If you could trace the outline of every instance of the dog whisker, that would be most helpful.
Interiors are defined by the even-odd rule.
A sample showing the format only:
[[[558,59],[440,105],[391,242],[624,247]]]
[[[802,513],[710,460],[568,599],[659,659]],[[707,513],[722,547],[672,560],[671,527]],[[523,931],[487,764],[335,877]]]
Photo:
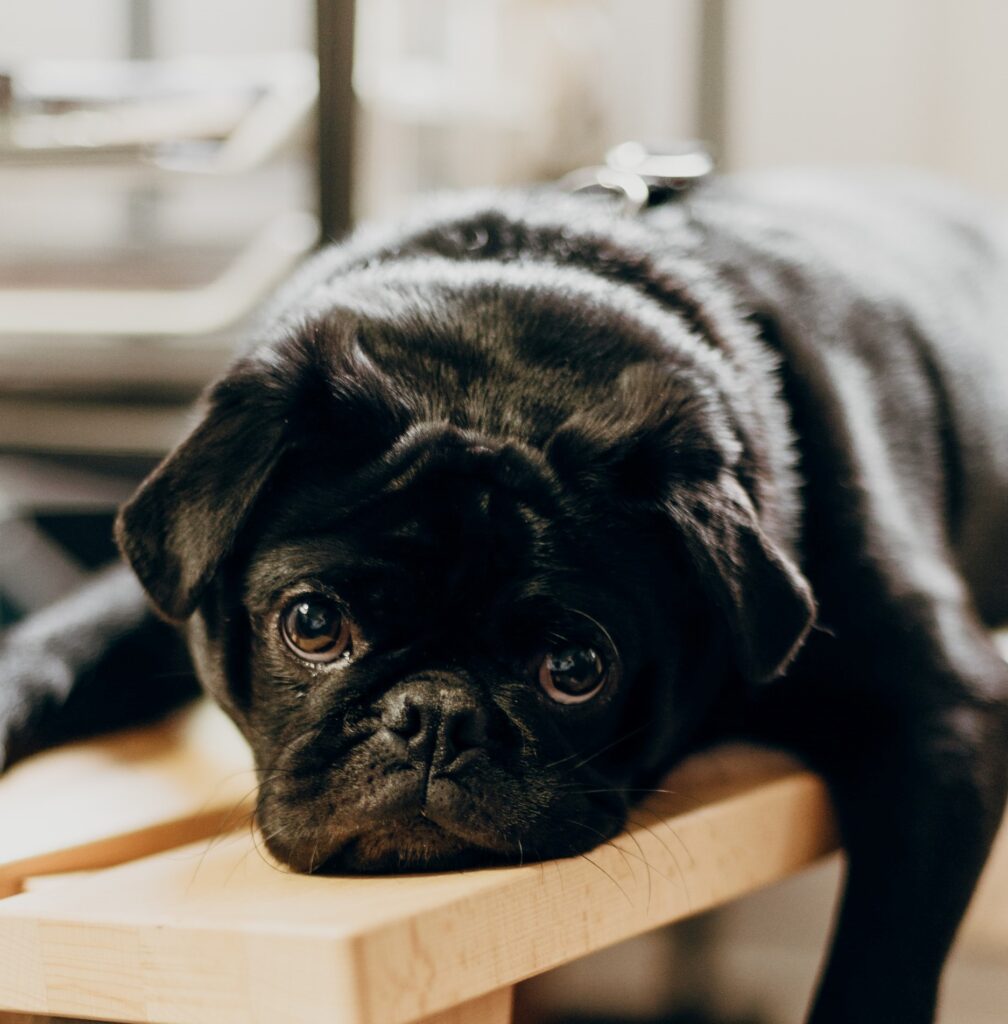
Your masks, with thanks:
[[[622,857],[629,873],[633,876],[632,868],[629,862],[628,852],[613,842],[611,837],[607,836],[602,832],[595,828],[577,820],[566,818],[564,821],[570,824],[576,825],[589,831],[598,837],[602,844],[609,846],[616,850]]]
[[[586,789],[571,785],[560,787],[566,792],[582,795],[621,794],[661,794],[676,795],[676,791],[658,788],[629,788],[620,786]]]
[[[641,812],[649,814],[656,819],[656,824],[662,825],[670,834],[675,840],[688,858],[688,866],[693,867],[695,862],[691,852],[679,835],[671,826],[668,821],[656,812],[642,805],[639,805],[634,808],[635,812]]]
[[[651,835],[668,853],[675,867],[685,895],[687,900],[687,909],[692,910],[692,899],[684,870],[675,853],[646,823],[639,822],[628,816],[628,822],[637,827],[641,827]],[[693,862],[691,856],[690,862],[691,866]]]
[[[621,735],[565,771],[575,771],[585,766],[600,756],[637,735],[647,727],[642,725]],[[576,751],[560,759],[543,766],[543,770],[550,770],[565,764],[566,762],[582,756],[583,751]]]
[[[633,902],[630,896],[616,878],[600,864],[589,857],[587,853],[581,852],[579,856],[605,875],[616,887],[621,893],[631,907],[633,906]]]

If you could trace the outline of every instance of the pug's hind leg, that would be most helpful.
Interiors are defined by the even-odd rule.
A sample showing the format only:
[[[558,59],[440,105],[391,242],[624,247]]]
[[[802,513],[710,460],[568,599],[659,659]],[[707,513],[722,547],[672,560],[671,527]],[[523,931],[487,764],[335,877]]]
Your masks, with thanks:
[[[128,568],[118,566],[100,573],[71,595],[15,625],[0,636],[0,770],[32,753],[61,742],[156,718],[196,695],[200,691],[178,632],[153,614],[139,584]]]

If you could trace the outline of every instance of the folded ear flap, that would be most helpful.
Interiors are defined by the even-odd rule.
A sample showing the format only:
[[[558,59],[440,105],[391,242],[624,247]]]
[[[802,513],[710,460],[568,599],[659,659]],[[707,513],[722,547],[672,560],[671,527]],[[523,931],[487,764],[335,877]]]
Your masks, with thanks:
[[[228,554],[240,529],[284,449],[285,419],[275,392],[252,375],[235,374],[226,378],[211,391],[208,410],[191,434],[153,472],[118,514],[115,530],[117,543],[160,613],[170,620],[182,621],[190,616],[224,557]]]
[[[740,668],[753,682],[764,682],[779,676],[797,653],[815,620],[816,606],[809,583],[786,554],[763,533],[749,495],[733,476],[723,471],[718,480],[693,485],[667,498],[666,508],[686,543],[687,551],[710,598],[720,607],[731,630]]]
[[[742,451],[717,393],[701,381],[682,373],[656,374],[652,365],[644,362],[623,372],[611,400],[565,422],[548,442],[547,455],[559,475],[610,500],[658,509],[662,518],[671,521],[709,597],[720,610],[731,629],[739,666],[752,681],[766,681],[780,674],[796,654],[815,619],[816,609],[810,585],[784,551],[764,532],[750,496],[732,471]]]

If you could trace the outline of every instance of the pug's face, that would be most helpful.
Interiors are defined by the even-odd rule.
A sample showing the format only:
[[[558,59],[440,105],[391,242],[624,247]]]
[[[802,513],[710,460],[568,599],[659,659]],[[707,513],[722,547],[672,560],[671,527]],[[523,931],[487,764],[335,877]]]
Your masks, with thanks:
[[[682,752],[718,700],[743,678],[772,675],[798,643],[812,611],[806,588],[789,562],[767,541],[736,471],[742,450],[711,372],[695,359],[682,326],[637,315],[615,296],[533,282],[426,274],[361,281],[242,362],[215,388],[205,420],[125,508],[119,525],[122,548],[164,613],[189,622],[190,644],[203,681],[248,737],[260,772],[259,825],[277,858],[299,871],[440,869],[572,854],[595,846],[623,826],[628,803]]]
[[[517,442],[479,438],[449,427],[408,431],[361,487],[307,482],[319,472],[309,463],[265,501],[264,528],[249,553],[240,580],[241,600],[230,614],[248,616],[250,653],[245,725],[262,773],[259,818],[268,845],[280,859],[302,870],[443,867],[563,854],[593,846],[623,825],[625,785],[643,785],[655,767],[656,743],[672,753],[708,702],[704,691],[679,685],[696,655],[689,603],[675,582],[656,580],[652,560],[661,538],[599,521],[587,528],[543,458]]]

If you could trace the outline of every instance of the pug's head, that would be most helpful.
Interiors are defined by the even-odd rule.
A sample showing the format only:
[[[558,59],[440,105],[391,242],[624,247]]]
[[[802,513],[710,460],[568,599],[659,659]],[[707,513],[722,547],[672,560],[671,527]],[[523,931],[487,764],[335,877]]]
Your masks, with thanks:
[[[262,344],[237,362],[209,393],[204,418],[123,509],[117,529],[121,548],[163,615],[184,622],[198,673],[250,742],[261,775],[258,818],[267,845],[297,871],[365,871],[442,868],[570,854],[589,849],[621,828],[629,800],[673,762],[727,694],[776,675],[801,642],[813,612],[807,584],[764,530],[748,484],[754,463],[726,393],[725,366],[676,317],[583,273],[537,268],[456,265],[431,259],[350,273],[279,318]]]

